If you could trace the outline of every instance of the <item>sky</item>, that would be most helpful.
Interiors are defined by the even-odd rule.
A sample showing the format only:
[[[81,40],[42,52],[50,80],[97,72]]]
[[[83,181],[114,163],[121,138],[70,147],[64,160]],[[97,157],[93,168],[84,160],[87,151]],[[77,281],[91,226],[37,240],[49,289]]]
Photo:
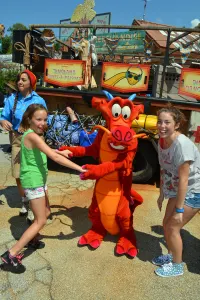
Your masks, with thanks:
[[[23,1],[10,0],[4,1],[2,0],[0,7],[0,24],[3,24],[6,28],[6,30],[15,23],[22,23],[28,27],[31,24],[59,24],[60,20],[70,18],[74,10],[78,4],[83,4],[84,0],[61,0],[51,1],[37,0],[25,2]],[[183,27],[184,26],[188,28],[196,26],[200,21],[200,0],[194,0],[190,1],[186,0],[169,0],[165,1],[161,0],[149,0],[147,4],[145,15],[145,20],[158,23],[171,25],[179,27]],[[95,5],[94,9],[97,14],[108,12],[111,12],[111,25],[130,25],[134,19],[142,19],[144,11],[144,0],[95,0]]]

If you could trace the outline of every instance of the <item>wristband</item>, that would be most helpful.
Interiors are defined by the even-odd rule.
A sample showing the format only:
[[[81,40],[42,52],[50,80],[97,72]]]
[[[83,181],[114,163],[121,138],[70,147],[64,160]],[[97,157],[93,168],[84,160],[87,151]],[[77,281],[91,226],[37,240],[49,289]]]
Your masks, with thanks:
[[[176,213],[184,213],[184,208],[175,208]]]

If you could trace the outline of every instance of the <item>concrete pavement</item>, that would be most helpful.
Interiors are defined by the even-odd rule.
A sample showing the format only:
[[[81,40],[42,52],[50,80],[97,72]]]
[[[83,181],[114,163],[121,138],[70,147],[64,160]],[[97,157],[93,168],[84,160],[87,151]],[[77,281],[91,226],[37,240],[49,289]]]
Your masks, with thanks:
[[[25,250],[25,256],[23,262],[26,268],[25,273],[16,274],[0,269],[0,300],[14,299],[21,300],[63,300],[82,299],[112,300],[116,299],[159,300],[199,299],[200,295],[199,276],[200,272],[200,236],[199,225],[200,217],[199,213],[183,230],[185,271],[184,276],[166,279],[157,277],[154,273],[155,266],[151,265],[151,259],[156,255],[160,254],[162,249],[166,252],[161,225],[163,214],[158,211],[156,204],[158,190],[153,186],[135,185],[135,189],[144,197],[144,204],[136,209],[134,216],[134,225],[140,251],[136,259],[129,259],[125,256],[119,257],[114,256],[114,248],[118,237],[108,235],[97,250],[91,252],[87,247],[79,248],[77,244],[79,237],[90,228],[90,223],[87,217],[87,211],[91,201],[93,181],[80,181],[79,177],[76,172],[59,167],[57,172],[51,165],[48,180],[48,187],[53,219],[41,232],[41,238],[46,243],[46,248],[37,251]],[[0,133],[0,142],[1,146],[0,155],[0,253],[9,248],[22,233],[27,226],[25,218],[18,216],[20,201],[14,181],[11,176],[10,163],[10,156],[4,152],[8,146],[8,135]]]

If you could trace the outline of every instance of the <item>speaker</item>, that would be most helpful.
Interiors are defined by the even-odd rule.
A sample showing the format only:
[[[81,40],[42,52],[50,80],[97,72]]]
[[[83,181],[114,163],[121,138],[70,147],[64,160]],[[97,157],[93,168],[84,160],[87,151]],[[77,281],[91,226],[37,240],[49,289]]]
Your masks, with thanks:
[[[24,39],[26,34],[30,31],[28,30],[13,30],[13,37],[12,54],[12,62],[23,64],[23,59],[24,53],[25,52],[16,50],[14,46],[16,42],[19,42],[23,44],[24,46],[25,42]]]

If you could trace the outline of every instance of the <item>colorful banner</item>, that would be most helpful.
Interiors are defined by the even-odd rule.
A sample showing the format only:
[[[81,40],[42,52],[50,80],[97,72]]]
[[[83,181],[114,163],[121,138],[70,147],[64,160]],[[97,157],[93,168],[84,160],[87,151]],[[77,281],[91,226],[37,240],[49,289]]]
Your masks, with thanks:
[[[85,61],[77,60],[63,60],[51,59],[47,59],[45,60],[44,81],[55,85],[56,85],[64,87],[69,86],[83,85],[85,83],[84,80],[84,76],[86,67],[86,63]]]
[[[92,21],[91,20],[90,24],[96,25],[94,24],[99,25],[110,25],[111,19],[111,13],[110,12],[106,13],[96,14],[96,15]],[[107,33],[111,30],[107,28],[99,28],[96,30],[96,34]]]
[[[108,13],[96,14],[92,21],[89,22],[89,24],[98,25],[110,25],[111,15],[111,14],[109,11]],[[59,37],[59,39],[63,41],[64,42],[68,40],[74,31],[74,28],[60,28]],[[76,22],[71,22],[71,18],[67,19],[60,20],[60,24],[79,24]],[[107,33],[109,32],[109,29],[105,28],[100,28],[96,30],[96,34]]]
[[[132,54],[136,52],[142,52],[144,51],[144,47],[145,31],[141,30],[136,31],[118,32],[113,33],[103,34],[97,34],[96,49],[97,53],[100,54]]]
[[[187,68],[183,68],[181,71],[181,75],[179,87],[179,91],[178,93],[192,97],[198,100],[200,100],[200,69]]]
[[[127,92],[133,92],[146,91],[148,88],[149,77],[150,71],[150,66],[148,65],[136,65],[132,64],[114,63],[109,62],[107,63],[103,63],[102,72],[102,76],[101,83],[102,87],[104,87],[108,89],[126,93]]]

